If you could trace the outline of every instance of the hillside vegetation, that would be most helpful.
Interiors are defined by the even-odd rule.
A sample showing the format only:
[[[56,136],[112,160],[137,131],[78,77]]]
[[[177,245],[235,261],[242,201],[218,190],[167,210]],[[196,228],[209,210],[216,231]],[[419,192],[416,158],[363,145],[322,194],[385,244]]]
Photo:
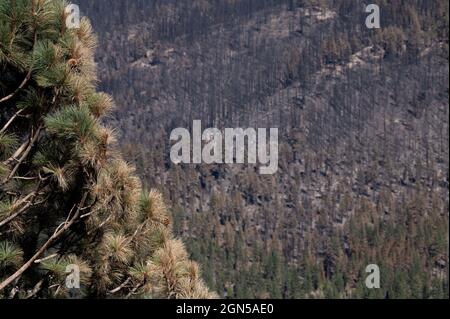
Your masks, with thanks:
[[[119,106],[106,121],[120,128],[119,143],[127,159],[133,163],[145,183],[158,186],[171,208],[176,233],[186,240],[191,257],[203,264],[205,280],[223,297],[324,298],[448,298],[448,198],[449,191],[448,28],[448,2],[443,0],[375,1],[381,8],[381,30],[365,28],[366,13],[362,2],[352,0],[314,1],[279,0],[155,1],[80,1],[81,8],[92,16],[100,34],[97,60],[100,66],[101,88],[115,96]],[[172,129],[180,127],[190,128],[193,120],[202,120],[204,127],[278,127],[280,131],[280,168],[275,176],[261,176],[254,166],[192,165],[177,166],[171,163],[169,136]],[[381,289],[368,290],[364,285],[366,265],[376,263],[381,267]]]

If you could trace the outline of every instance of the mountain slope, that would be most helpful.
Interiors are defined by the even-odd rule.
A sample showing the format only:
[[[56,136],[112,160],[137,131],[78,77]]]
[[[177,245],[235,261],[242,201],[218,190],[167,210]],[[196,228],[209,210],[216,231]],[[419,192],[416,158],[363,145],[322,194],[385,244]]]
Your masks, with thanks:
[[[205,265],[205,278],[222,296],[303,298],[312,297],[406,297],[423,298],[448,296],[448,4],[444,1],[377,2],[382,8],[382,29],[366,30],[364,7],[349,1],[224,1],[212,5],[205,1],[156,1],[151,4],[114,1],[112,11],[126,13],[97,21],[101,34],[99,60],[103,88],[113,94],[121,106],[109,121],[120,127],[120,144],[129,161],[133,162],[146,183],[159,185],[171,205],[176,231],[186,239],[193,258]],[[204,127],[279,127],[281,136],[279,172],[273,176],[259,176],[255,167],[245,165],[225,166],[174,166],[169,159],[169,133],[176,127],[190,127],[195,119],[201,119]],[[372,263],[379,264],[382,274],[382,290],[368,290],[364,285],[365,267]],[[80,3],[86,12],[107,5],[100,1],[95,5]]]

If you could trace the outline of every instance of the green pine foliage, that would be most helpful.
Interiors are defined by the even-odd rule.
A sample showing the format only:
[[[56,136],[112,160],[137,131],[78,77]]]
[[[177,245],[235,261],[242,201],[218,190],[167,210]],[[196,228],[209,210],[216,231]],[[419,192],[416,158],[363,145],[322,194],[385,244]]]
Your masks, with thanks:
[[[0,297],[7,298],[100,297],[125,298],[208,298],[216,296],[203,283],[198,265],[188,259],[183,243],[173,238],[168,209],[158,191],[144,191],[132,168],[114,150],[114,131],[101,125],[101,117],[112,108],[112,100],[107,94],[96,92],[96,71],[93,57],[96,40],[88,20],[83,18],[79,29],[66,29],[65,2],[60,0],[0,0],[0,262]],[[68,273],[74,266],[79,270],[81,289],[72,289],[65,284]]]

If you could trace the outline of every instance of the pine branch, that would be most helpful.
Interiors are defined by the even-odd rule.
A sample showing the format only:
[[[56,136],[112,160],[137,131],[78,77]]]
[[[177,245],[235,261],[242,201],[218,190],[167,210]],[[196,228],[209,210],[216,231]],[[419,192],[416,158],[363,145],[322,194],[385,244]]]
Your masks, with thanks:
[[[18,92],[22,90],[30,79],[33,71],[33,67],[34,65],[33,60],[30,64],[30,65],[29,69],[25,77],[19,86],[15,91],[1,99],[0,100],[0,104],[5,102],[9,100],[15,96]],[[33,49],[30,51],[33,51],[37,41],[37,30],[36,25],[34,25],[34,29],[33,34],[34,32],[33,39]],[[32,3],[32,14],[34,17],[35,13],[35,0],[33,0]],[[11,45],[12,45],[13,40],[12,38],[10,46]]]
[[[116,288],[109,291],[110,294],[114,294],[118,292],[124,288],[131,280],[133,278],[129,277],[123,282],[123,283]]]
[[[84,206],[88,193],[84,193],[83,197],[81,201],[78,206],[77,210],[73,216],[72,215],[73,211],[77,205],[76,205],[71,209],[65,222],[58,226],[53,234],[41,248],[21,267],[12,275],[5,280],[0,284],[0,291],[1,291],[15,280],[21,277],[23,273],[31,267],[36,259],[46,251],[50,247],[52,243],[67,231],[75,222],[78,218],[80,214],[80,209]]]
[[[24,206],[18,210],[18,211],[4,219],[4,220],[0,221],[0,228],[8,224],[12,221],[17,217],[22,214],[29,208],[40,204],[44,202],[45,202],[45,200],[37,202],[33,202],[39,194],[39,192],[41,188],[40,183],[38,184],[37,190],[29,194],[19,201],[18,203],[14,204],[14,206],[11,210],[10,213],[14,212],[19,207],[24,203],[26,202],[25,206]]]
[[[18,216],[28,209],[31,205],[32,207],[32,201],[28,201],[31,199],[36,195],[36,192],[33,192],[25,197],[21,202],[23,202],[18,205],[16,204],[18,206],[24,202],[27,202],[27,204],[20,209],[15,213],[11,215],[5,219],[1,221],[0,222],[0,227],[2,227],[6,225],[13,220]]]
[[[0,131],[0,134],[4,133],[12,123],[24,110],[25,109],[20,109],[20,110],[16,112],[4,126]]]
[[[4,185],[5,184],[14,177],[15,174],[22,163],[26,158],[30,152],[40,135],[42,129],[42,125],[41,124],[33,135],[32,136],[27,145],[28,145],[24,151],[19,153],[19,155],[22,155],[20,159],[17,162],[16,166],[14,167],[9,175],[0,185]],[[16,153],[13,157],[13,159],[16,159]]]
[[[37,263],[41,263],[50,259],[54,258],[58,256],[58,254],[54,253],[56,254],[53,254],[48,256],[34,261],[34,263],[39,264]]]
[[[42,291],[42,286],[45,280],[43,279],[42,279],[32,288],[34,289],[30,290],[25,298],[26,299],[30,299],[36,295],[41,289]]]
[[[144,286],[145,283],[141,283],[139,284],[132,289],[127,295],[126,298],[129,298],[136,293],[137,290]]]
[[[16,4],[16,0],[12,0],[13,15],[11,18],[11,22],[10,31],[9,48],[11,49],[12,46],[14,42],[15,36],[17,32],[17,27]]]
[[[22,90],[27,83],[30,79],[32,74],[33,68],[33,66],[31,65],[27,74],[24,79],[16,90],[7,96],[3,97],[5,98],[0,99],[0,104],[5,102],[9,100],[15,96],[20,90]]]

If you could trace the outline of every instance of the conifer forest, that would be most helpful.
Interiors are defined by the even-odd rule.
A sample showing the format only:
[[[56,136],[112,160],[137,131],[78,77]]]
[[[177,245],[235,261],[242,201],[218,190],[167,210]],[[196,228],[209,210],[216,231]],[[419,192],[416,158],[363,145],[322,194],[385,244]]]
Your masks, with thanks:
[[[0,0],[0,299],[118,298],[182,299],[449,299],[449,2],[443,0],[77,0]],[[261,175],[259,164],[251,161],[251,146],[245,157],[237,151],[234,158],[246,159],[246,163],[213,162],[195,162],[195,125],[201,121],[202,129],[215,128],[219,134],[231,128],[255,128],[260,143],[261,128],[278,129],[276,172]],[[193,163],[174,163],[171,132],[180,127],[192,133]],[[375,265],[381,277],[375,290],[367,286],[367,266]],[[367,27],[368,4],[380,8],[379,27]],[[76,28],[68,24],[74,11],[66,10],[72,3],[79,7],[81,17]],[[77,275],[73,283],[70,273],[74,268]]]

